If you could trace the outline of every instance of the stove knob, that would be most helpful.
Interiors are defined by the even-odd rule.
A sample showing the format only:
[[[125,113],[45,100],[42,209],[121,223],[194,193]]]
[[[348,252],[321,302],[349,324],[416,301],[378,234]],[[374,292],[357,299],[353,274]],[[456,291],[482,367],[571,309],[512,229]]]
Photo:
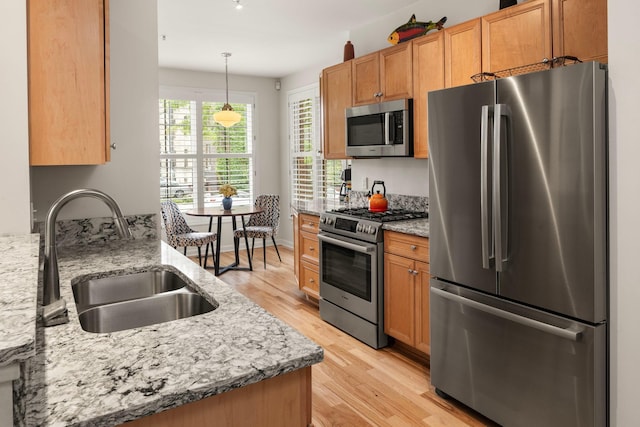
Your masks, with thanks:
[[[356,232],[361,232],[363,231],[363,227],[361,223],[357,223],[356,228]]]
[[[320,217],[320,223],[326,223],[326,218],[324,217]]]
[[[335,223],[335,218],[328,218],[328,222],[331,226],[332,225]]]
[[[375,227],[370,225],[368,227],[367,233],[370,234],[374,234],[375,232]]]

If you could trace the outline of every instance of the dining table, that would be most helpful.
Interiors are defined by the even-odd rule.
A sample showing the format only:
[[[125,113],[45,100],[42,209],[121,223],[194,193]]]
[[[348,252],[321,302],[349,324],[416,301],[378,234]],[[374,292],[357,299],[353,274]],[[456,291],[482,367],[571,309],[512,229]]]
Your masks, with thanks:
[[[186,214],[192,216],[209,217],[209,232],[212,232],[213,223],[213,219],[217,217],[217,229],[216,250],[213,257],[214,261],[214,274],[218,276],[230,270],[247,270],[252,271],[252,259],[246,234],[244,232],[244,238],[248,261],[248,267],[241,266],[239,256],[239,239],[234,235],[237,228],[237,222],[236,218],[240,216],[242,229],[246,231],[245,216],[256,214],[263,212],[262,208],[251,205],[242,205],[240,206],[234,206],[232,209],[226,210],[221,207],[210,207],[198,208],[185,211]],[[234,252],[235,258],[234,262],[226,266],[220,266],[220,259],[222,223],[224,217],[230,217],[232,224],[234,244]]]

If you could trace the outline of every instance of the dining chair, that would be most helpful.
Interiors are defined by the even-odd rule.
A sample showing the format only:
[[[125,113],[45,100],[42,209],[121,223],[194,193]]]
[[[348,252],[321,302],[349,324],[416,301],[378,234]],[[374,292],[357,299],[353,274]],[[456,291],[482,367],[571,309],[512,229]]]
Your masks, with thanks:
[[[176,203],[172,201],[161,202],[161,210],[168,242],[173,248],[184,247],[184,255],[186,255],[187,247],[192,246],[196,246],[198,250],[199,265],[206,269],[209,246],[211,247],[211,253],[214,258],[214,248],[213,243],[217,238],[217,233],[211,232],[198,232],[194,230],[188,225],[184,216],[183,216]],[[205,256],[203,265],[201,254],[201,247],[205,245]]]
[[[263,242],[263,257],[264,267],[266,270],[266,238],[270,236],[277,253],[280,263],[282,261],[275,239],[279,226],[280,211],[279,200],[279,195],[269,194],[257,195],[254,205],[255,207],[263,209],[263,212],[251,215],[245,226],[244,230],[240,228],[234,232],[234,237],[239,238],[244,238],[246,232],[246,237],[252,239],[252,244],[251,253],[253,258],[253,253],[255,238],[261,238]]]

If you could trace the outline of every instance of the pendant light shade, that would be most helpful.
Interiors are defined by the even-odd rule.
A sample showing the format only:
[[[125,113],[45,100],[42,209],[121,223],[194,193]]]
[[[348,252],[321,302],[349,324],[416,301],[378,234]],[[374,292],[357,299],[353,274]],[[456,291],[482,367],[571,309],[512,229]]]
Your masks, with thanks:
[[[232,54],[228,52],[223,52],[221,56],[225,57],[225,68],[226,90],[226,102],[220,111],[213,114],[214,121],[218,123],[227,128],[233,126],[241,120],[241,115],[233,110],[233,109],[229,103],[228,88],[228,69],[227,64],[228,58]]]

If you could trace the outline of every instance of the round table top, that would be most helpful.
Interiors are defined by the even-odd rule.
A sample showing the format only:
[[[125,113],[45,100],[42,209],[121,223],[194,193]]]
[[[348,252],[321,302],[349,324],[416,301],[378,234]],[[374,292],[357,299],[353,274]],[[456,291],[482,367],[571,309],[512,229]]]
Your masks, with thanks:
[[[264,209],[250,205],[244,205],[242,206],[235,206],[230,210],[225,210],[221,207],[212,207],[198,208],[186,211],[185,210],[185,214],[195,216],[219,217],[230,216],[248,215],[263,212]]]

